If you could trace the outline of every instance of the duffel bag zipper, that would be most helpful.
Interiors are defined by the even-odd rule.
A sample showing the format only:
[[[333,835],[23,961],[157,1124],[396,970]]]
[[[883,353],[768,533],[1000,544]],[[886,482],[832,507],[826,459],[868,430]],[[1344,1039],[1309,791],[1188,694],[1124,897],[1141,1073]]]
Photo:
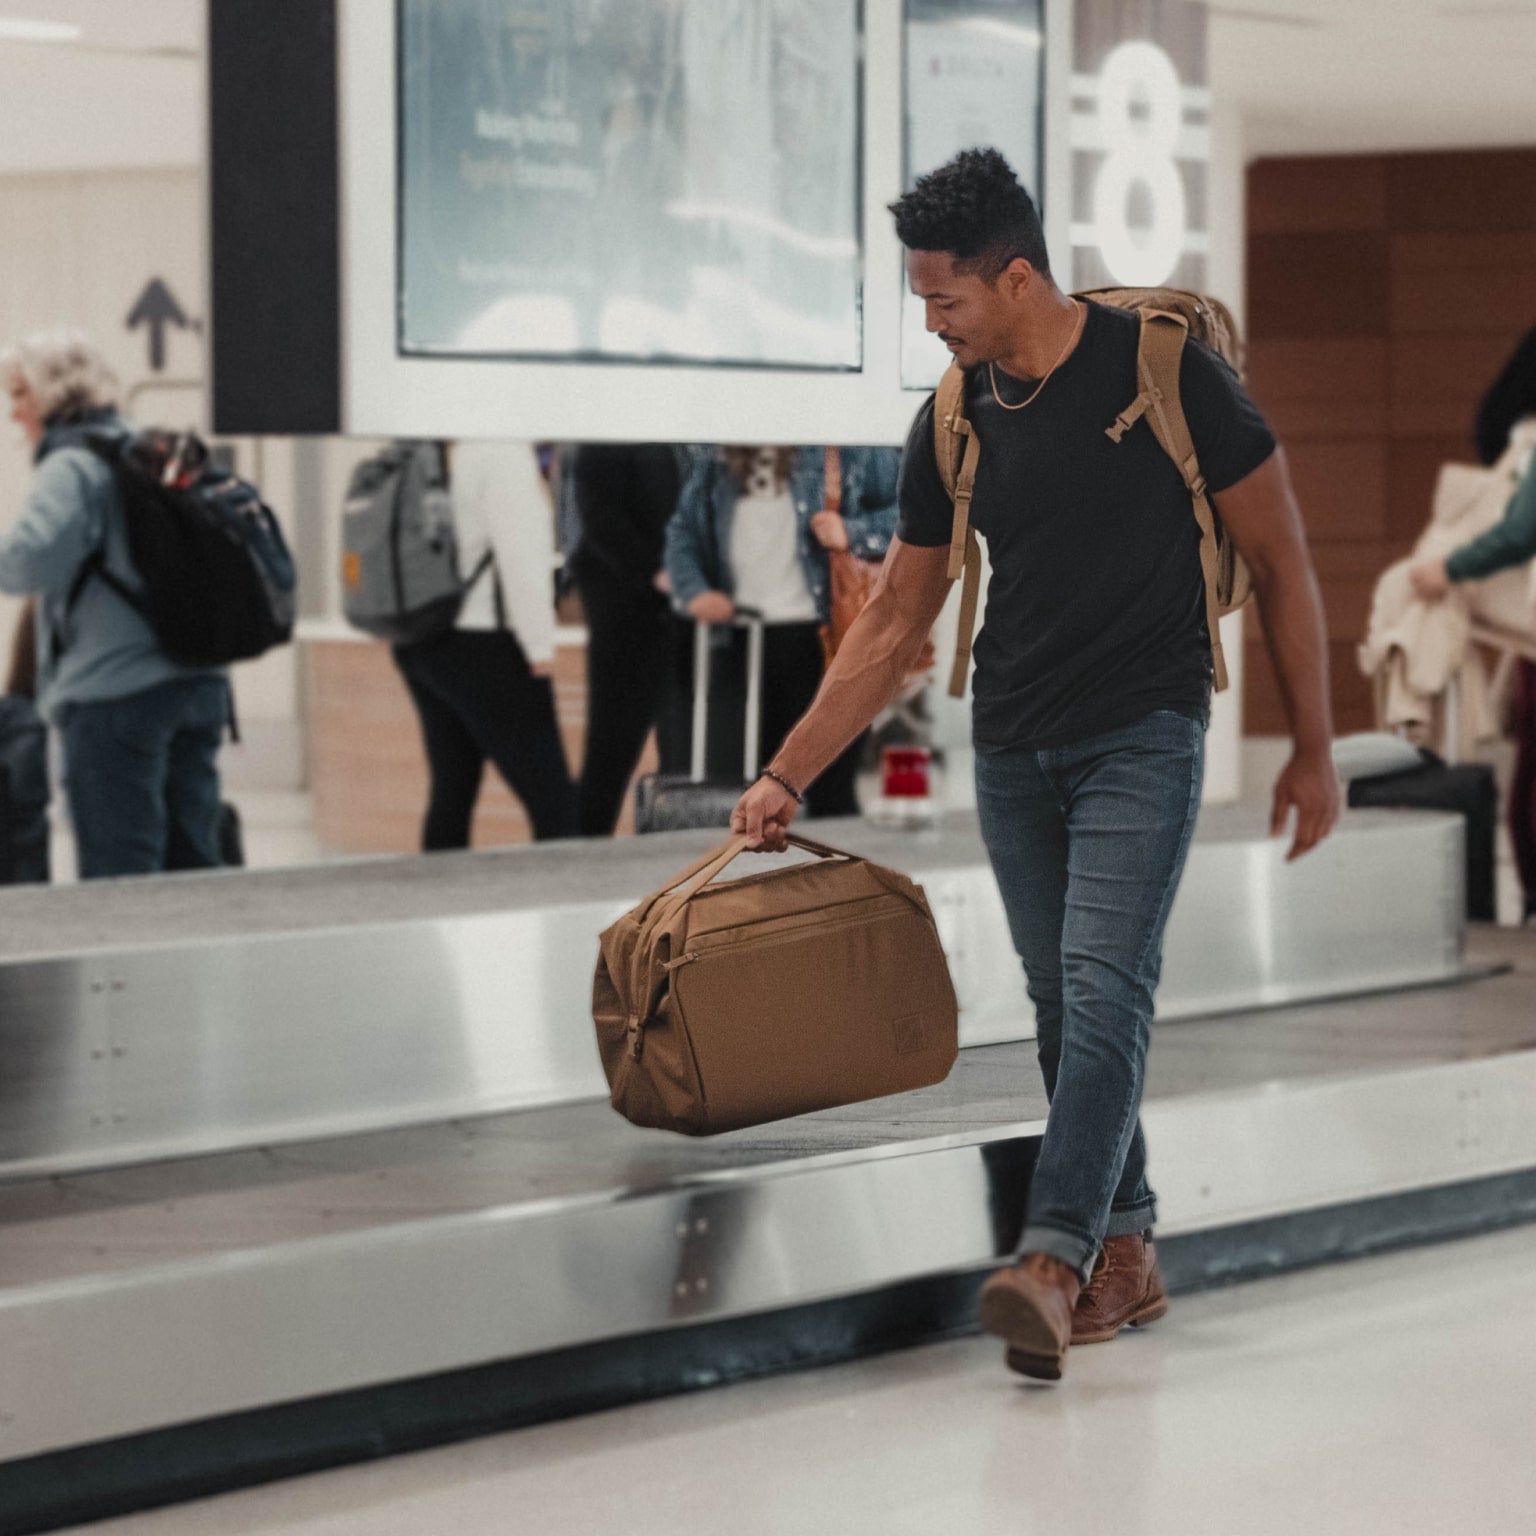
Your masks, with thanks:
[[[745,949],[764,948],[812,935],[819,935],[873,922],[890,915],[894,908],[883,906],[877,910],[869,910],[832,920],[808,920],[766,935],[751,935],[725,943],[687,951],[662,967],[668,973],[681,966],[728,953],[738,953]],[[883,902],[901,898],[875,898]]]
[[[660,1005],[662,986],[658,985],[650,998],[647,1012],[644,1016],[632,1013],[627,1017],[626,1026],[630,1054],[633,1060],[639,1061],[642,1057],[644,1033],[649,1019]],[[700,958],[697,952],[686,952],[680,956],[662,963],[660,969],[664,982],[676,969]]]
[[[854,928],[861,923],[869,923],[894,911],[895,905],[906,906],[899,895],[881,895],[862,897],[856,902],[840,902],[839,906],[859,906],[860,911],[837,915],[824,915],[811,911],[796,922],[786,919],[767,919],[781,926],[769,934],[748,934],[713,945],[709,943],[681,954],[671,964],[678,965],[686,960],[706,960],[716,954],[734,954],[741,949],[752,949],[784,942],[790,938],[801,938],[808,934],[828,934],[842,928]],[[712,932],[704,937],[715,937]]]
[[[877,910],[866,910],[834,920],[812,918],[768,935],[752,936],[700,949],[691,949],[676,957],[661,963],[659,970],[663,979],[669,981],[676,970],[715,956],[749,949],[771,947],[812,933],[821,934],[870,923],[890,914],[894,907],[882,904]],[[631,1057],[636,1061],[641,1060],[645,1032],[649,1021],[660,1004],[662,989],[659,985],[654,989],[645,1016],[631,1014],[625,1023]],[[914,905],[897,892],[870,899],[882,903],[896,903],[894,911]]]

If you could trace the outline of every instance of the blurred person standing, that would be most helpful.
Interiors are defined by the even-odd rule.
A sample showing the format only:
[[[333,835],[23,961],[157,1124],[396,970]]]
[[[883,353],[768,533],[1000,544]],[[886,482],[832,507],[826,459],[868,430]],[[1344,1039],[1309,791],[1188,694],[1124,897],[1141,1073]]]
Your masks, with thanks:
[[[678,503],[686,461],[684,450],[669,444],[577,444],[569,461],[579,533],[567,566],[581,599],[587,630],[588,724],[579,791],[580,826],[583,836],[607,836],[614,830],[628,786],[648,736],[666,703],[675,669],[674,618],[667,598],[663,558],[667,524]]]
[[[47,758],[47,729],[36,709],[36,599],[26,600],[14,629],[4,693],[0,695],[0,884],[45,883],[51,878],[48,809],[51,794]]]
[[[417,710],[430,774],[430,793],[422,833],[423,852],[467,848],[484,767],[490,761],[523,805],[537,841],[578,835],[576,795],[559,734],[552,683],[554,643],[552,507],[534,452],[526,442],[466,441],[451,445],[421,444],[417,451],[444,455],[461,570],[480,572],[470,585],[453,627],[391,650]]]
[[[36,703],[63,738],[64,781],[83,879],[219,866],[220,793],[216,754],[232,714],[228,678],[223,668],[184,666],[167,657],[147,619],[111,583],[143,591],[128,548],[125,514],[112,467],[90,445],[120,442],[131,430],[117,410],[118,384],[96,347],[77,333],[33,335],[0,355],[0,370],[10,397],[12,415],[33,451],[35,474],[18,518],[0,540],[0,591],[36,595]],[[97,555],[106,578],[92,577]]]
[[[826,508],[826,451],[819,447],[737,446],[698,455],[667,531],[666,563],[675,606],[701,624],[729,626],[739,609],[760,615],[765,625],[761,741],[765,759],[772,756],[818,692],[825,665],[820,629],[830,620],[830,550],[847,550],[872,563],[884,558],[897,524],[898,450],[850,446],[839,450],[841,512]],[[730,651],[721,670],[723,702],[711,710],[709,772],[730,776],[740,770],[746,651],[740,636],[722,630],[720,645]],[[862,731],[818,777],[805,802],[810,817],[849,816],[859,812],[855,785],[863,741]]]
[[[1423,561],[1410,570],[1414,593],[1425,602],[1442,599],[1456,583],[1485,580],[1498,572],[1536,560],[1536,468],[1529,457],[1516,467],[1517,480],[1501,522],[1440,560]],[[1517,753],[1507,815],[1523,896],[1523,920],[1536,919],[1536,662],[1521,657],[1516,675],[1515,732]],[[1475,427],[1479,456],[1485,465],[1493,465],[1503,454],[1517,428],[1536,417],[1536,330],[1529,330],[1480,404]],[[1532,612],[1532,626],[1536,629],[1536,611]]]

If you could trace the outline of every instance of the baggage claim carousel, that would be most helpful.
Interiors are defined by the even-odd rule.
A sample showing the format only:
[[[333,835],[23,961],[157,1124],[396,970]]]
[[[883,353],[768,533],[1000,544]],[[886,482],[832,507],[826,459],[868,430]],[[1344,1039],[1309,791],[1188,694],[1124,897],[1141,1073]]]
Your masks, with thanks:
[[[969,1329],[978,1280],[1013,1244],[1046,1109],[1032,1053],[1033,1020],[973,819],[958,815],[939,830],[909,835],[823,822],[817,835],[913,873],[927,887],[961,998],[961,1058],[947,1082],[919,1092],[701,1141],[631,1128],[609,1110],[588,1013],[596,932],[714,841],[695,834],[0,894],[0,1532],[26,1533],[652,1395],[847,1357]],[[1462,823],[1436,814],[1353,812],[1319,853],[1288,867],[1253,809],[1208,807],[1170,927],[1145,1112],[1169,1283],[1178,1291],[1536,1217],[1536,934],[1462,927]]]

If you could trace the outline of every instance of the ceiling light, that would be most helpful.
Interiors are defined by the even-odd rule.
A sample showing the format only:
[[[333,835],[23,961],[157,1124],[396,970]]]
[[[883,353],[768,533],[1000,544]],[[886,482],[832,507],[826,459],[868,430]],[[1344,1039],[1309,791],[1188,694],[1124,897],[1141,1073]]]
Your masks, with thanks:
[[[66,43],[78,40],[82,32],[81,26],[73,24],[5,17],[0,17],[0,41],[12,41],[42,43]]]

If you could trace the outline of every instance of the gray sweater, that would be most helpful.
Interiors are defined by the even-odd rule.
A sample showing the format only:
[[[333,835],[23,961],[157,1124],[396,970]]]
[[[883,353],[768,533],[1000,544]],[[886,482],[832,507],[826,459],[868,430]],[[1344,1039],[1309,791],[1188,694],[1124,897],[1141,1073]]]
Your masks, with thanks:
[[[34,477],[16,523],[0,537],[0,592],[38,596],[38,707],[45,717],[57,723],[62,706],[123,698],[173,679],[221,675],[221,669],[193,669],[172,662],[164,653],[147,621],[103,581],[88,580],[71,614],[65,615],[68,593],[84,561],[105,541],[106,567],[135,589],[140,583],[129,556],[125,523],[111,467],[83,443],[86,432],[126,433],[127,425],[114,413],[101,413],[87,421],[50,427],[38,449]],[[64,643],[56,659],[55,636]]]

